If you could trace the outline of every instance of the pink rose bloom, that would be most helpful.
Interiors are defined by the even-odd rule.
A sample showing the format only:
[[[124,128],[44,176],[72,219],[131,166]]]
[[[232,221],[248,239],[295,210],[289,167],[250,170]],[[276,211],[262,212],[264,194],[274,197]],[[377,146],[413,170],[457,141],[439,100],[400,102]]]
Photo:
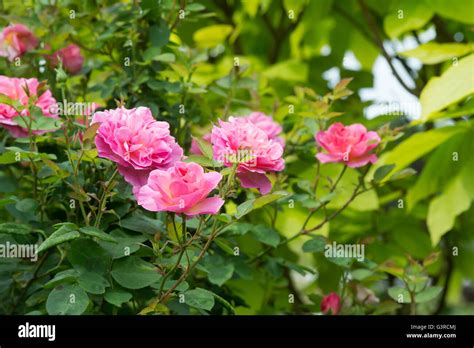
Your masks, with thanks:
[[[271,183],[264,173],[277,172],[284,169],[283,148],[281,144],[269,138],[265,132],[247,119],[241,118],[230,117],[228,123],[219,119],[219,127],[214,126],[212,130],[211,140],[213,147],[214,159],[224,163],[225,166],[232,167],[234,163],[238,163],[237,168],[237,176],[240,180],[243,188],[258,188],[263,195],[271,191]]]
[[[168,122],[155,121],[149,108],[143,107],[128,109],[122,107],[112,110],[107,110],[95,113],[91,124],[101,123],[94,140],[100,157],[107,158],[117,163],[119,172],[124,176],[125,180],[133,186],[135,195],[141,186],[146,184],[151,171],[155,169],[167,169],[182,158],[183,151],[170,134]]]
[[[324,297],[323,298],[320,305],[321,311],[326,314],[330,311],[331,311],[333,315],[337,315],[341,309],[341,305],[340,298],[338,294],[333,292]]]
[[[62,64],[66,71],[72,74],[78,73],[82,68],[84,62],[84,58],[81,54],[80,49],[76,44],[71,44],[57,51],[50,56],[48,58],[52,66],[55,67],[59,64],[59,60],[61,60]]]
[[[274,140],[278,142],[283,146],[285,145],[283,138],[279,137],[279,135],[282,131],[282,128],[277,122],[273,121],[272,117],[265,114],[261,112],[253,112],[248,116],[244,117],[253,123],[267,134],[268,138]]]
[[[190,216],[201,214],[216,214],[224,203],[224,200],[217,196],[211,197],[207,197],[212,190],[216,188],[222,177],[221,173],[213,172],[205,173],[202,167],[195,163],[176,162],[174,166],[166,170],[157,169],[152,171],[149,176],[147,184],[140,189],[137,195],[137,203],[149,211],[165,211],[183,214]]]
[[[3,29],[2,33],[0,33],[0,56],[7,57],[11,61],[18,57],[22,56],[24,53],[33,49],[38,45],[38,40],[29,29],[25,26],[21,24],[14,24]]]
[[[40,108],[44,116],[54,118],[58,118],[57,112],[53,111],[56,109],[56,101],[52,95],[51,91],[47,90],[39,96],[37,95],[39,83],[36,78],[27,79],[21,78],[12,78],[4,76],[0,76],[0,93],[20,103],[24,106],[28,106],[30,97],[37,101],[35,101],[34,105]],[[7,129],[13,137],[27,137],[29,134],[27,129],[19,126],[14,119],[16,116],[30,116],[29,109],[25,108],[19,112],[9,105],[0,103],[0,125]],[[38,130],[33,130],[32,133],[38,135],[46,133],[48,131]],[[25,91],[26,88],[28,90],[29,96]]]
[[[278,136],[282,131],[282,127],[272,119],[272,117],[265,114],[261,112],[254,112],[247,116],[241,118],[245,119],[251,122],[264,131],[267,135],[269,139],[274,140],[281,144],[283,148],[285,144],[284,139]],[[202,153],[197,142],[193,139],[191,144],[190,153],[196,155],[202,155]],[[207,142],[211,143],[211,134],[209,133],[203,136],[202,139]]]
[[[190,151],[191,154],[198,155],[203,155],[202,151],[201,150],[197,141],[193,138],[192,141]],[[211,141],[211,135],[212,134],[208,133],[204,135],[203,135],[202,139],[207,142],[210,143]]]
[[[377,156],[369,152],[379,144],[381,140],[378,134],[373,131],[369,131],[361,124],[354,124],[346,126],[340,123],[335,123],[329,127],[328,131],[321,131],[316,134],[315,138],[319,145],[329,153],[324,153],[320,152],[316,156],[319,161],[323,163],[334,162],[342,162],[353,168],[364,166],[370,162],[374,164],[377,160]]]

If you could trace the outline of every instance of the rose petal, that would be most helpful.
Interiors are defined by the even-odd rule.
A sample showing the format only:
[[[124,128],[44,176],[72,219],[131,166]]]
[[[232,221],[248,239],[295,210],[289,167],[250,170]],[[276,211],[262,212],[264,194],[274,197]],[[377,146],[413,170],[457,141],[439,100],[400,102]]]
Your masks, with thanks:
[[[263,196],[264,195],[270,192],[272,187],[271,182],[265,174],[258,173],[252,172],[244,172],[242,173],[238,173],[237,176],[240,179],[242,187],[247,188],[257,188]]]
[[[192,216],[199,214],[216,214],[222,206],[224,204],[224,200],[219,197],[209,197],[211,198],[207,198],[183,212],[187,215]]]

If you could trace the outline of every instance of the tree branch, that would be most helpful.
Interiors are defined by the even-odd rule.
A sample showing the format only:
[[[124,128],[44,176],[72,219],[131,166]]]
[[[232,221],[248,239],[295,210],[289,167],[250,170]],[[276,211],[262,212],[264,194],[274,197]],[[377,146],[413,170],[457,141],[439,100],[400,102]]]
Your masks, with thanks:
[[[379,48],[382,54],[386,60],[393,74],[401,85],[406,90],[410,93],[416,96],[419,96],[419,92],[408,87],[401,77],[398,72],[395,68],[392,62],[392,57],[389,55],[384,46],[383,40],[380,34],[379,29],[365,3],[363,0],[358,0],[359,5],[365,18],[367,23],[372,30],[373,34],[374,42]]]

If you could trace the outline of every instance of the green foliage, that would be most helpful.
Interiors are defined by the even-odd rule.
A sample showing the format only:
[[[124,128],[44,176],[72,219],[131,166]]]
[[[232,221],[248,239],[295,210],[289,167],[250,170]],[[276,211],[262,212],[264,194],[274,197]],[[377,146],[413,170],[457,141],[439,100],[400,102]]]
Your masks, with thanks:
[[[429,206],[427,222],[433,244],[437,244],[443,234],[451,230],[454,225],[455,218],[463,212],[469,209],[472,199],[466,191],[463,184],[462,177],[458,176],[447,186],[442,194],[432,200]]]
[[[67,285],[56,287],[49,295],[46,304],[46,309],[49,315],[78,315],[82,314],[86,310],[89,303],[89,299],[86,293],[77,285]]]
[[[458,58],[463,56],[473,51],[473,46],[470,44],[453,43],[441,44],[430,42],[429,43],[423,44],[412,50],[406,51],[399,53],[403,56],[415,58],[419,59],[423,64],[431,65],[432,64],[438,64],[447,60],[454,58]]]
[[[148,286],[158,281],[161,277],[154,268],[152,264],[146,262],[139,258],[134,256],[130,256],[115,261],[112,269],[111,274],[115,281],[126,289],[140,289]]]
[[[408,31],[417,30],[425,26],[433,16],[433,10],[427,5],[426,1],[419,1],[401,0],[393,4],[391,14],[387,15],[384,20],[384,27],[385,31],[391,39],[397,38]]]
[[[440,77],[433,77],[424,88],[420,97],[420,101],[422,108],[422,118],[425,120],[429,120],[431,115],[436,112],[441,110],[474,94],[474,85],[463,77],[470,75],[474,64],[474,54],[472,54],[458,61],[460,62],[448,68]]]

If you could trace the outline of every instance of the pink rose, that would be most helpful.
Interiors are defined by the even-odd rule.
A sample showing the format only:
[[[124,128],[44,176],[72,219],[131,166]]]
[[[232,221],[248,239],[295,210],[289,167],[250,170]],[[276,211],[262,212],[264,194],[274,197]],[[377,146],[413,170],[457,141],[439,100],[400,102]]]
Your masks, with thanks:
[[[219,119],[219,126],[214,126],[212,130],[211,140],[213,147],[214,159],[224,163],[225,166],[232,167],[234,163],[237,163],[237,175],[241,182],[243,188],[258,188],[263,195],[271,191],[271,181],[266,177],[265,173],[280,171],[284,169],[283,148],[281,144],[269,138],[265,132],[247,119],[241,118],[230,117],[228,123]]]
[[[376,132],[372,131],[367,132],[367,129],[361,124],[354,124],[346,126],[340,123],[335,123],[329,127],[328,131],[321,131],[316,134],[315,138],[319,145],[327,151],[327,154],[321,152],[316,155],[317,159],[323,163],[334,162],[344,162],[350,167],[354,168],[363,166],[370,162],[374,164],[377,160],[377,155],[368,153],[377,146],[381,140],[379,136]]]
[[[333,292],[324,297],[323,298],[320,305],[321,311],[326,314],[330,311],[331,311],[333,315],[337,315],[341,309],[341,305],[340,298],[338,294]]]
[[[190,151],[191,154],[196,155],[203,155],[203,154],[199,146],[197,141],[193,138],[192,141]],[[209,143],[211,142],[211,134],[209,133],[206,134],[202,136],[202,138],[205,141]]]
[[[137,195],[137,202],[146,209],[152,211],[165,211],[177,213],[183,213],[189,216],[193,216],[199,214],[216,214],[224,203],[224,200],[217,196],[211,197],[207,197],[212,190],[216,188],[222,177],[221,173],[213,172],[205,173],[202,167],[195,163],[176,162],[174,167],[164,170],[157,169],[152,171],[149,176],[147,183],[139,191]]]
[[[118,169],[128,183],[134,186],[134,193],[138,192],[139,188],[147,183],[148,176],[153,169],[167,169],[182,158],[183,151],[170,134],[168,122],[155,121],[149,108],[143,107],[128,110],[122,107],[112,110],[107,110],[95,113],[91,124],[101,123],[94,140],[100,156],[112,160],[118,164]]]
[[[71,44],[57,51],[50,56],[47,57],[50,62],[52,67],[56,67],[61,59],[62,64],[66,71],[72,74],[78,73],[82,68],[84,62],[84,58],[81,54],[80,49],[76,44]]]
[[[283,138],[279,137],[279,135],[282,131],[282,127],[272,119],[272,117],[265,114],[261,112],[253,112],[248,116],[244,117],[249,120],[262,130],[267,134],[268,138],[274,140],[278,142],[283,146],[285,145]]]
[[[11,61],[18,57],[22,56],[24,53],[33,49],[38,45],[38,40],[29,29],[25,26],[21,24],[14,24],[3,29],[2,33],[0,33],[0,56],[7,57]]]
[[[278,136],[282,131],[282,127],[277,123],[273,121],[272,117],[265,114],[261,112],[254,112],[249,115],[241,118],[247,120],[251,122],[264,131],[267,135],[269,139],[274,140],[281,144],[283,148],[285,144],[284,139]],[[196,155],[202,155],[202,153],[197,142],[193,139],[191,144],[190,153]],[[201,138],[205,141],[211,143],[211,134],[207,133]]]
[[[40,108],[44,116],[54,118],[58,118],[57,112],[54,111],[56,105],[56,101],[48,89],[39,96],[37,96],[39,83],[36,78],[27,79],[21,78],[12,78],[4,76],[0,76],[0,93],[8,97],[13,100],[18,102],[24,106],[28,106],[30,97],[35,100],[34,105]],[[17,137],[27,137],[29,134],[27,129],[19,126],[14,118],[18,116],[29,116],[30,114],[29,110],[25,108],[19,112],[9,105],[0,103],[0,124],[9,131],[12,136]],[[46,133],[48,131],[40,130],[33,130],[32,133],[38,135]],[[27,95],[25,89],[29,91]]]

